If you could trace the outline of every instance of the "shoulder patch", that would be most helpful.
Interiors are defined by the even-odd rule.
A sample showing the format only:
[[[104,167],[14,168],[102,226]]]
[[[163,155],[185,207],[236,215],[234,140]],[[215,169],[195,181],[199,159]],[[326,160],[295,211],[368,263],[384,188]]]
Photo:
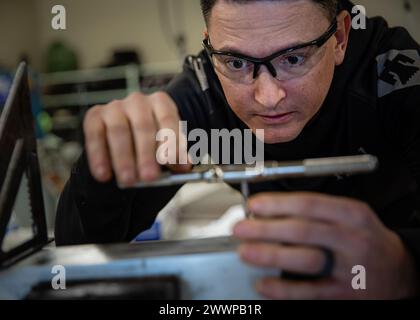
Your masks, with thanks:
[[[378,69],[378,97],[380,98],[398,90],[418,85],[420,85],[420,56],[418,50],[391,50],[386,53],[376,57]]]

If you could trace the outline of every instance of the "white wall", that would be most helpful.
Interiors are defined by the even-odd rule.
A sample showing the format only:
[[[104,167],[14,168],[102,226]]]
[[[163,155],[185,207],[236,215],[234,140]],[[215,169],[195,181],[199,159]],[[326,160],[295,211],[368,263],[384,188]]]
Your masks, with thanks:
[[[33,62],[38,65],[40,56],[39,55],[37,44],[38,35],[36,17],[34,13],[35,9],[35,1],[29,0],[0,0],[0,66],[3,66],[7,68],[14,68],[22,54],[28,54]]]
[[[44,0],[0,0],[0,64],[13,68],[22,52],[26,51],[30,56],[35,67],[42,69],[44,65],[43,57],[49,44],[56,39],[62,38],[77,51],[81,66],[85,68],[95,67],[108,62],[113,49],[123,47],[134,48],[142,52],[145,62],[162,62],[177,60],[178,56],[174,46],[165,35],[160,22],[159,7],[159,1],[165,1],[173,5],[183,5],[184,24],[188,42],[187,52],[194,53],[201,49],[202,32],[204,28],[198,0]],[[368,16],[383,15],[389,20],[391,25],[403,25],[408,28],[418,41],[420,41],[420,0],[411,0],[413,12],[410,16],[404,11],[403,0],[355,0],[356,4],[366,5]],[[51,9],[54,4],[63,4],[67,10],[67,31],[53,31],[50,25],[52,16]]]
[[[152,62],[171,61],[177,59],[175,47],[164,34],[162,29],[158,7],[158,0],[123,0],[119,1],[113,0],[63,0],[59,2],[65,6],[67,13],[67,31],[55,31],[50,27],[51,13],[51,7],[58,2],[54,0],[37,0],[37,14],[40,20],[40,45],[45,48],[53,39],[62,38],[75,48],[79,54],[82,67],[93,67],[106,62],[110,57],[111,49],[124,47],[137,49],[143,53],[145,61]],[[195,0],[175,0],[184,5],[187,18],[185,22],[189,46],[188,51],[193,52],[198,49],[197,44],[201,39],[201,35],[204,28],[199,14],[199,2]]]

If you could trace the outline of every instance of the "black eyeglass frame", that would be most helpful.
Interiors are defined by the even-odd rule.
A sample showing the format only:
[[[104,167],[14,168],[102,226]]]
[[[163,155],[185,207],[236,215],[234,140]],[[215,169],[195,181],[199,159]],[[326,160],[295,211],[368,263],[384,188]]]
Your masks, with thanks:
[[[262,65],[266,66],[269,71],[274,78],[278,77],[277,76],[277,72],[271,62],[271,61],[280,56],[297,50],[311,46],[316,46],[320,48],[337,32],[338,24],[336,17],[326,32],[318,38],[312,41],[295,46],[287,49],[283,49],[264,58],[256,58],[237,53],[226,51],[219,51],[214,49],[210,43],[208,38],[204,39],[202,44],[205,50],[210,58],[214,55],[223,55],[241,59],[250,62],[254,64],[254,70],[253,79],[255,79],[258,75],[259,70]]]

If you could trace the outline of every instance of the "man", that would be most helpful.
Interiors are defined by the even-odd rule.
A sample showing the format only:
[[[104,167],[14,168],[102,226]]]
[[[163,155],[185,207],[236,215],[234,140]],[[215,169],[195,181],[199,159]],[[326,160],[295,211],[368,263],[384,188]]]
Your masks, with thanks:
[[[122,191],[115,184],[130,186],[137,181],[152,181],[158,177],[160,169],[156,161],[156,132],[161,128],[178,129],[179,119],[188,121],[188,129],[203,128],[208,131],[212,128],[264,129],[266,160],[288,160],[368,153],[379,157],[380,167],[376,174],[351,177],[336,177],[279,181],[251,186],[252,197],[247,205],[257,219],[240,222],[233,231],[242,242],[239,252],[242,259],[251,265],[272,267],[302,275],[317,275],[321,271],[330,271],[321,279],[313,281],[289,278],[262,278],[255,288],[265,297],[279,299],[344,298],[406,298],[418,295],[420,252],[419,187],[420,179],[420,105],[419,46],[403,29],[389,29],[382,18],[368,19],[366,30],[352,30],[350,14],[353,4],[341,0],[338,12],[335,0],[279,0],[275,1],[201,0],[207,27],[204,43],[206,50],[198,56],[187,59],[184,71],[163,91],[149,96],[134,94],[125,99],[91,109],[85,118],[86,152],[77,164],[62,196],[58,210],[56,234],[58,244],[128,241],[152,224],[156,214],[176,192],[176,188],[151,189]],[[367,274],[367,289],[359,291],[352,289],[352,268],[358,265],[364,266]],[[169,166],[173,171],[189,171],[189,165]],[[179,150],[180,158],[187,150]]]

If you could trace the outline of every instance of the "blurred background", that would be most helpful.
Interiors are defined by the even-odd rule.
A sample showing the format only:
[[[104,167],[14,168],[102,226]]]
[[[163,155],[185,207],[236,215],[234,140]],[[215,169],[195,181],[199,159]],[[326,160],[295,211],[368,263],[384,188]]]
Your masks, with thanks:
[[[52,231],[56,204],[60,193],[69,175],[71,166],[80,154],[83,143],[81,125],[84,113],[92,106],[124,97],[134,91],[152,92],[165,85],[181,68],[184,55],[200,51],[204,25],[198,0],[62,0],[58,2],[49,0],[0,0],[0,112],[5,102],[13,75],[19,61],[26,60],[30,66],[33,111],[35,116],[45,199],[49,226]],[[227,186],[186,186],[162,213],[154,231],[138,240],[212,236],[226,233],[229,225],[240,218],[236,205],[241,204],[241,197]],[[383,15],[392,26],[400,25],[407,28],[416,39],[420,42],[420,0],[359,0],[355,3],[366,6],[368,16]],[[53,30],[51,23],[53,16],[50,9],[57,4],[63,5],[66,10],[66,30]],[[16,202],[16,212],[27,212],[27,202],[21,193]]]

